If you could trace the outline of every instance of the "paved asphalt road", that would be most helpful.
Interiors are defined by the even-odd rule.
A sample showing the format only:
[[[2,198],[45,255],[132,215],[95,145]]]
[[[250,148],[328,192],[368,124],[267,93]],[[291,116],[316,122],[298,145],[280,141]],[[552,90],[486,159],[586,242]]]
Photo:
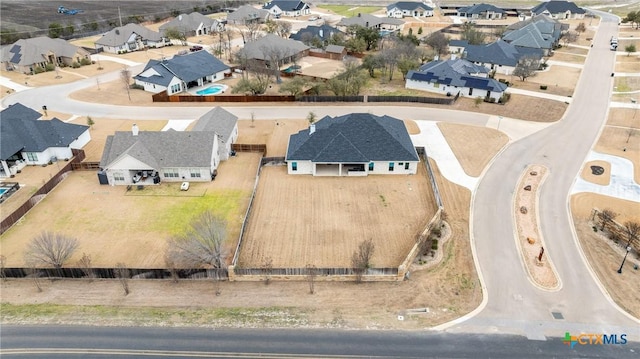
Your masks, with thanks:
[[[276,358],[296,357],[301,358],[409,357],[414,358],[436,357],[449,358],[559,358],[572,357],[595,358],[636,358],[640,349],[640,343],[628,343],[624,345],[577,345],[572,349],[563,343],[559,337],[544,341],[532,341],[520,336],[474,334],[451,334],[428,332],[345,331],[326,330],[215,329],[77,327],[43,326],[2,326],[2,332],[0,356],[4,358],[105,358],[112,357],[145,358],[156,356],[175,358],[199,357]],[[31,350],[18,350],[25,347]]]
[[[608,39],[617,32],[617,19],[606,15],[595,38],[595,45],[588,57],[571,106],[563,120],[535,134],[513,144],[500,154],[479,184],[475,197],[472,224],[478,259],[486,284],[488,303],[478,316],[451,329],[450,331],[493,330],[537,337],[547,334],[558,335],[566,330],[577,331],[631,332],[640,341],[640,325],[621,313],[607,300],[590,274],[575,241],[567,203],[569,191],[582,164],[606,119],[612,79],[611,74],[615,64],[615,55],[609,49]],[[514,239],[514,225],[511,220],[514,189],[528,164],[543,164],[549,168],[549,174],[541,190],[539,206],[542,232],[546,244],[545,255],[553,261],[562,283],[561,289],[555,292],[543,291],[532,285],[523,267]],[[554,320],[551,311],[560,312],[564,320]]]

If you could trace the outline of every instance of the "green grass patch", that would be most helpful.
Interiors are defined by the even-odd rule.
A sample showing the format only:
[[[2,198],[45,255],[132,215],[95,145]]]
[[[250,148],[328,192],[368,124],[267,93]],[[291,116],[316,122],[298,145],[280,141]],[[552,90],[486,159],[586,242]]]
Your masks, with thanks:
[[[247,198],[251,194],[247,191],[235,190],[226,190],[222,191],[213,191],[207,192],[203,197],[195,197],[183,198],[165,211],[157,219],[152,228],[156,228],[161,231],[166,231],[173,235],[184,233],[185,229],[192,220],[205,211],[210,210],[213,214],[225,219],[229,223],[235,222],[241,220],[243,213],[241,213],[241,205],[243,202],[243,198]]]
[[[630,78],[624,77],[616,77],[614,80],[614,91],[619,92],[628,92],[634,90],[636,90],[631,86],[633,85],[630,80]]]
[[[296,308],[282,307],[248,308],[169,308],[90,306],[84,306],[45,304],[17,305],[3,303],[0,313],[0,322],[5,323],[22,323],[26,322],[37,323],[55,322],[60,323],[85,324],[104,323],[108,325],[127,325],[131,324],[144,325],[191,325],[224,326],[253,325],[258,326],[282,326],[288,324],[307,325],[308,321],[306,313]]]
[[[323,8],[321,9],[329,10],[338,15],[346,17],[350,17],[357,16],[358,13],[364,13],[369,14],[380,10],[384,7],[365,6],[345,5],[318,5],[318,8]]]

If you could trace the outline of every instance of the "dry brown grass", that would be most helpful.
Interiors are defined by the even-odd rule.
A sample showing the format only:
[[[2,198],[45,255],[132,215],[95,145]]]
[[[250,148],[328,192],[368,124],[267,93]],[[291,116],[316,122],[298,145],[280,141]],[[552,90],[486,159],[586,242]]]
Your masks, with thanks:
[[[634,178],[636,183],[640,183],[640,167],[638,164],[638,158],[640,158],[640,131],[634,130],[631,137],[629,137],[629,129],[617,127],[605,126],[594,149],[595,151],[625,158],[636,164],[634,167]],[[630,142],[626,142],[628,137]]]
[[[617,56],[616,61],[615,72],[634,73],[640,72],[640,56]]]
[[[600,281],[617,304],[635,317],[640,317],[640,271],[633,270],[633,263],[640,264],[640,260],[632,256],[628,257],[622,274],[616,273],[622,260],[623,250],[608,239],[601,235],[601,232],[595,233],[592,229],[593,225],[590,221],[592,208],[611,209],[621,215],[615,221],[622,222],[629,220],[640,221],[640,204],[636,202],[626,201],[610,197],[589,193],[582,193],[571,196],[571,205],[574,223],[580,244],[590,264]]]
[[[585,180],[596,184],[605,186],[609,185],[610,181],[611,173],[611,166],[609,162],[603,161],[590,161],[585,164],[583,169],[581,173],[581,177]],[[605,169],[603,175],[595,175],[592,173],[591,166],[599,166]]]
[[[424,167],[420,166],[419,175],[409,176],[400,175],[356,177],[316,177],[308,175],[288,175],[285,166],[263,167],[240,257],[239,267],[257,267],[268,257],[272,257],[274,267],[305,267],[308,263],[320,267],[349,267],[352,254],[362,240],[372,239],[376,247],[372,261],[376,267],[397,267],[404,259],[415,242],[416,236],[436,212],[435,202]]]
[[[624,92],[640,90],[640,77],[629,77],[626,76],[622,77],[614,77],[614,90]]]
[[[578,55],[565,53],[557,52],[555,52],[551,59],[557,61],[567,62],[571,63],[582,64],[586,61],[586,57]]]
[[[267,144],[267,152],[266,156],[270,157],[279,156],[285,156],[290,135],[308,127],[309,123],[305,120],[260,120],[259,114],[256,114],[256,121],[246,120],[239,120],[238,125],[239,137],[236,143],[251,144]]]
[[[476,108],[473,99],[465,98],[459,98],[454,105],[445,107],[457,110],[476,112],[519,119],[538,122],[554,122],[560,120],[566,111],[568,104],[557,101],[513,94],[509,102],[505,105],[486,103],[482,103]]]
[[[163,257],[167,237],[182,230],[189,220],[190,214],[212,207],[213,212],[223,211],[228,223],[228,248],[234,248],[254,181],[259,155],[242,153],[220,164],[219,173],[215,181],[191,184],[195,195],[207,194],[199,197],[143,195],[145,193],[127,193],[125,186],[111,186],[99,185],[95,171],[74,171],[24,217],[21,221],[0,237],[0,250],[7,258],[7,266],[23,266],[23,254],[26,243],[44,228],[72,236],[80,240],[80,249],[76,257],[85,252],[91,256],[95,266],[113,267],[120,261],[132,267],[149,268],[160,268],[164,266]],[[179,192],[179,183],[164,183],[160,186],[168,186]],[[225,208],[215,208],[216,204],[225,204]],[[184,223],[176,223],[177,218],[183,218]],[[72,263],[78,258],[73,257]]]
[[[611,108],[609,112],[609,117],[606,125],[613,126],[619,126],[623,127],[640,129],[640,111],[635,109],[615,108]]]
[[[508,136],[496,130],[484,127],[471,126],[442,122],[438,122],[438,126],[465,172],[468,176],[478,177],[496,153],[508,143]]]

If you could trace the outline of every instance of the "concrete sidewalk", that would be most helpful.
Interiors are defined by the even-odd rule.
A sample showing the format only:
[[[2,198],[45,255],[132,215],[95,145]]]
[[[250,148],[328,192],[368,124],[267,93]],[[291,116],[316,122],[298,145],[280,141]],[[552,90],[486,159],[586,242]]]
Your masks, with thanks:
[[[5,77],[0,76],[0,85],[11,89],[17,92],[23,91],[25,90],[32,89],[32,87],[27,86],[19,84]]]
[[[572,102],[572,98],[570,97],[556,95],[527,90],[517,89],[509,87],[506,91],[513,94],[517,94],[529,96],[534,97],[547,99],[569,103]]]

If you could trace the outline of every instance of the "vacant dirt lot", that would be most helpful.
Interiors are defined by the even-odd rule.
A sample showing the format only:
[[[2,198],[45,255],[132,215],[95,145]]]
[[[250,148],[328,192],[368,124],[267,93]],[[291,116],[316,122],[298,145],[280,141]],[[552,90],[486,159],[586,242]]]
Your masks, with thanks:
[[[635,72],[640,72],[640,56],[617,56],[616,61],[615,72],[626,72],[630,73]]]
[[[509,138],[503,133],[496,130],[484,127],[469,126],[457,124],[440,122],[438,126],[465,172],[468,176],[478,177],[497,152],[508,143]]]
[[[263,168],[241,252],[239,267],[259,267],[267,257],[273,258],[273,267],[305,267],[308,263],[320,267],[348,267],[353,253],[362,240],[372,239],[376,247],[372,262],[375,267],[397,267],[407,255],[419,232],[436,212],[435,202],[425,171],[421,165],[419,175],[407,176],[329,177],[298,176],[288,175],[284,166]]]
[[[209,209],[227,219],[227,243],[231,251],[235,247],[240,228],[254,181],[259,155],[241,153],[236,157],[221,163],[216,180],[208,183],[192,183],[189,192],[179,192],[179,183],[164,183],[160,186],[164,189],[161,193],[151,185],[141,191],[127,192],[124,186],[99,186],[95,171],[72,173],[18,223],[0,237],[0,252],[7,257],[7,266],[22,266],[25,244],[44,229],[67,234],[80,240],[80,248],[70,263],[74,263],[84,252],[91,256],[95,266],[113,266],[120,261],[131,267],[149,268],[164,267],[163,256],[167,238],[173,234],[181,233],[192,218],[202,211]]]
[[[640,158],[640,134],[638,130],[631,131],[631,136],[629,136],[630,131],[628,128],[614,127],[607,125],[603,130],[594,149],[599,152],[605,153],[625,158],[631,161],[635,164],[634,169],[634,177],[636,182],[640,184],[640,165],[638,165],[638,158]]]
[[[554,122],[560,120],[564,114],[568,105],[563,102],[520,95],[512,94],[509,102],[505,105],[486,103],[482,103],[478,106],[476,106],[473,99],[465,98],[459,98],[454,105],[445,107],[457,110],[476,112],[519,119],[538,122]]]
[[[596,274],[616,303],[635,317],[640,317],[640,271],[633,269],[633,263],[640,264],[640,260],[632,255],[628,256],[622,275],[617,273],[624,254],[624,250],[602,235],[601,232],[595,233],[590,222],[592,208],[605,209],[611,209],[620,214],[616,221],[622,223],[627,220],[640,221],[640,204],[636,202],[626,201],[600,195],[583,193],[571,196],[571,206],[575,228],[582,248]]]

